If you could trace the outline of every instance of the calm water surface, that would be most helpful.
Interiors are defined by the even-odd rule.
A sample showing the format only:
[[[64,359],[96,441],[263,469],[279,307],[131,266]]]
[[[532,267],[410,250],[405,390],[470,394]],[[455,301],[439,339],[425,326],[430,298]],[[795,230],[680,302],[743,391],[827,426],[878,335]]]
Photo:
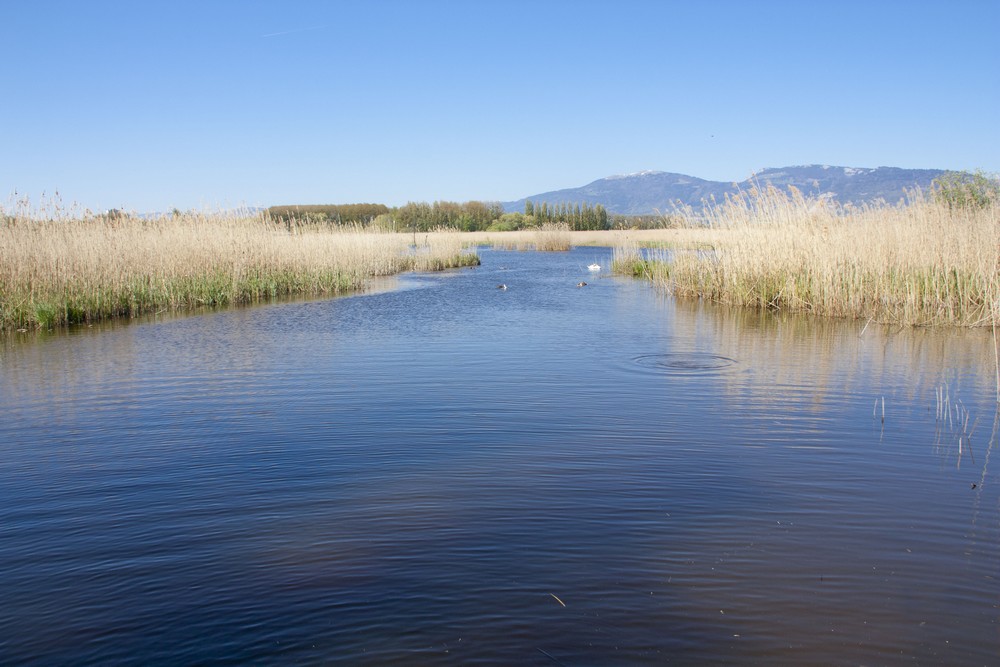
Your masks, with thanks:
[[[607,249],[582,248],[558,255],[481,250],[481,268],[400,278],[390,290],[351,298],[277,304],[165,321],[97,327],[44,338],[16,334],[0,344],[0,664],[539,664],[984,665],[1000,663],[1000,488],[992,340],[984,332],[896,329],[718,308],[659,296],[644,283],[588,272],[588,263],[610,264]]]

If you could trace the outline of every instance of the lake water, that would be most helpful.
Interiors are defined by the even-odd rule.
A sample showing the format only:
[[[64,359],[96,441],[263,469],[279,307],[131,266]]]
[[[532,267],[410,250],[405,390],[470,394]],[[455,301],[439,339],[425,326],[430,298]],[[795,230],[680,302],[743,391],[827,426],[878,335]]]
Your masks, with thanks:
[[[281,303],[189,317],[2,338],[0,353],[0,664],[539,664],[987,665],[1000,663],[1000,486],[992,338],[983,331],[913,330],[727,309],[665,297],[641,282],[586,270],[589,263],[611,264],[607,248],[545,254],[481,250],[481,268],[398,278],[371,295]]]

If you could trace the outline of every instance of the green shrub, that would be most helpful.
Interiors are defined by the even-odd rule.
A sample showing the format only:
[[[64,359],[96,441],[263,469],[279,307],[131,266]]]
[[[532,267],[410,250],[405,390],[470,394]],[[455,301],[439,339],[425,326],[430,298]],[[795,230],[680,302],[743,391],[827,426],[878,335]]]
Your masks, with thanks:
[[[950,208],[973,208],[980,209],[985,208],[1000,200],[1000,182],[997,178],[986,175],[981,170],[977,170],[974,174],[966,171],[958,172],[949,172],[934,180],[932,190],[935,198],[938,202],[946,204]]]
[[[490,225],[486,230],[491,232],[516,231],[523,229],[527,226],[533,226],[536,220],[531,216],[526,216],[520,213],[506,213]]]

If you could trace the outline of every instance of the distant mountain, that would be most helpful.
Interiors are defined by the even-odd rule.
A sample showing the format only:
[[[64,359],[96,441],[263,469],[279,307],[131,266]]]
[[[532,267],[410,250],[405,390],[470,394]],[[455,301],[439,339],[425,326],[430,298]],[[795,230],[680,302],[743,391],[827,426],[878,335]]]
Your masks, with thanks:
[[[506,211],[523,211],[526,199],[538,204],[585,203],[603,205],[609,212],[633,215],[664,213],[671,211],[679,204],[699,208],[704,200],[722,201],[726,194],[769,183],[785,191],[790,184],[808,196],[828,196],[841,203],[861,204],[878,200],[894,203],[905,197],[906,191],[915,188],[927,190],[934,179],[944,174],[944,170],[922,169],[904,169],[891,167],[861,168],[815,165],[807,165],[764,170],[739,183],[711,181],[676,173],[653,171],[603,178],[582,187],[546,192],[503,204]]]

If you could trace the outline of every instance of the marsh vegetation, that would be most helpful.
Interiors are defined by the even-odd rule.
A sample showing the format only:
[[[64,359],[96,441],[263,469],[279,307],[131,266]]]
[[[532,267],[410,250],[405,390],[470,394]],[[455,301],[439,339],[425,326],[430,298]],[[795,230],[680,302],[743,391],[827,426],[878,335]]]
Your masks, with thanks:
[[[765,186],[698,209],[677,210],[655,225],[646,220],[620,220],[599,207],[527,205],[524,213],[504,213],[499,205],[479,202],[414,204],[392,209],[380,204],[274,207],[261,214],[174,213],[150,220],[115,211],[101,216],[88,215],[3,213],[0,225],[0,329],[33,329],[157,311],[246,303],[293,294],[334,294],[363,288],[366,279],[412,270],[435,270],[478,263],[474,247],[565,252],[575,245],[613,246],[615,271],[648,279],[668,293],[729,304],[906,325],[996,326],[1000,321],[1000,186],[983,174],[954,174],[942,179],[927,195],[915,191],[907,202],[854,207]]]
[[[271,219],[291,227],[302,225],[356,225],[390,231],[427,232],[444,229],[469,232],[484,231],[490,232],[535,230],[556,225],[574,231],[665,226],[663,216],[633,216],[609,215],[604,206],[585,203],[535,204],[530,200],[525,203],[524,212],[507,212],[499,202],[467,201],[412,202],[393,208],[380,204],[316,205],[290,205],[269,207],[265,213]]]
[[[44,328],[158,311],[249,303],[292,294],[335,294],[362,288],[368,278],[413,270],[436,270],[479,263],[476,255],[464,249],[457,232],[421,236],[414,247],[412,236],[346,227],[297,227],[290,229],[256,215],[181,214],[150,220],[123,216],[40,220],[16,216],[6,217],[0,229],[0,329]]]
[[[976,206],[956,205],[948,198],[916,194],[907,202],[894,206],[843,207],[824,200],[807,199],[798,193],[763,187],[706,208],[688,229],[663,233],[660,240],[671,249],[662,252],[642,253],[636,240],[627,238],[616,245],[616,266],[622,273],[647,275],[655,284],[676,295],[696,297],[722,303],[908,325],[994,326],[1000,322],[1000,213],[995,199]]]

